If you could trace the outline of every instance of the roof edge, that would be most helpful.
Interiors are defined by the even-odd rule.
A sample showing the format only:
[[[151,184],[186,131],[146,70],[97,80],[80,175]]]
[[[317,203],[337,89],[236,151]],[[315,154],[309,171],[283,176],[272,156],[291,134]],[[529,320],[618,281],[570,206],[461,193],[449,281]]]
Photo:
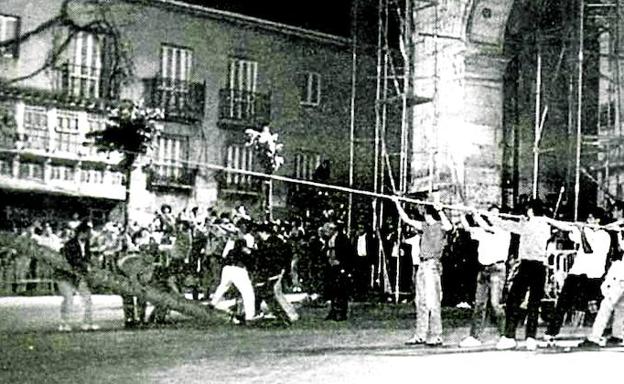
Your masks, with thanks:
[[[161,5],[182,9],[189,12],[216,19],[257,26],[264,29],[272,32],[276,32],[318,42],[331,44],[342,47],[347,47],[351,44],[351,39],[326,33],[285,24],[254,17],[194,4],[190,4],[179,0],[153,0],[148,4],[156,6]],[[127,0],[125,1],[136,3],[145,1],[139,0]]]

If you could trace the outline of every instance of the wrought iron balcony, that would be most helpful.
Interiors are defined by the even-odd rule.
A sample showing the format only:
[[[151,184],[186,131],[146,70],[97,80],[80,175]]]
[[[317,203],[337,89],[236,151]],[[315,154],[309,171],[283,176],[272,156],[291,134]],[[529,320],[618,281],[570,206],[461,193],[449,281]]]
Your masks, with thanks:
[[[183,166],[171,165],[156,164],[148,175],[148,187],[153,190],[160,189],[181,189],[188,190],[192,189],[195,184],[197,173],[197,169]]]
[[[257,128],[270,123],[270,95],[241,90],[231,89],[221,89],[219,95],[219,125],[223,128],[234,127]]]
[[[204,115],[205,95],[205,83],[200,83],[174,79],[157,77],[152,79],[145,79],[145,100],[147,100],[148,107],[157,108],[161,108],[165,113],[165,120],[196,121],[202,119]]]

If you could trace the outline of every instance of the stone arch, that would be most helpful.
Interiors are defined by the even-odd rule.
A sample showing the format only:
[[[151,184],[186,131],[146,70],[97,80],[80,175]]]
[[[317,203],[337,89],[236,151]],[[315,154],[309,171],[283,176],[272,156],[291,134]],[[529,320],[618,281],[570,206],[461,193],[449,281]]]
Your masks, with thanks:
[[[507,22],[516,1],[522,2],[526,0],[472,0],[469,5],[468,17],[466,21],[466,36],[468,41],[473,44],[480,45],[484,45],[502,48],[504,41]]]

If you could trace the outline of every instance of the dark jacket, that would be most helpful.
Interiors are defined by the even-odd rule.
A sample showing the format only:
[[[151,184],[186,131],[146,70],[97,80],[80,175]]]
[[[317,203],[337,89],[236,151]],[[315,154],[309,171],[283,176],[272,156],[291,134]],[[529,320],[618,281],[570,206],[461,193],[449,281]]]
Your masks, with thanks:
[[[253,257],[254,261],[253,275],[258,281],[265,280],[269,278],[280,274],[282,270],[289,270],[292,257],[292,253],[287,243],[274,235],[270,235],[266,240],[258,242],[258,245]]]
[[[324,250],[329,263],[332,258],[332,251],[341,268],[347,270],[351,269],[354,255],[354,248],[349,239],[345,234],[339,232],[336,236],[333,249],[330,246],[330,239],[325,243]]]
[[[89,265],[91,260],[90,244],[88,240],[86,242],[84,248],[84,255],[77,238],[73,237],[65,243],[64,247],[61,249],[61,253],[65,258],[70,267],[71,271],[56,271],[57,278],[72,281],[75,283],[78,278],[87,274]]]

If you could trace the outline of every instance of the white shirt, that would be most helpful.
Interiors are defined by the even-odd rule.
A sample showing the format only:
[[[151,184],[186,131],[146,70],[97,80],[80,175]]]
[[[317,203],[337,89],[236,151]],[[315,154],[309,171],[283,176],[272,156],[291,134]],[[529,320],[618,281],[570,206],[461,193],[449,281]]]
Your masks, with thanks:
[[[415,234],[413,237],[407,238],[403,241],[406,245],[407,244],[411,246],[411,253],[412,263],[415,267],[416,266],[420,264],[420,243],[421,237],[419,234]]]
[[[470,227],[471,237],[479,242],[478,249],[478,260],[480,264],[484,266],[507,260],[511,236],[509,232],[493,227],[491,233],[480,227]]]
[[[366,234],[361,234],[357,239],[357,256],[362,257],[367,257],[367,253]]]
[[[607,258],[610,246],[610,236],[605,230],[594,230],[586,227],[585,232],[586,238],[593,252],[591,253],[585,253],[581,245],[574,259],[573,267],[569,270],[569,274],[578,275],[586,274],[588,278],[600,278],[604,275]],[[576,243],[581,243],[581,232],[576,228],[569,233],[569,238]]]
[[[624,261],[618,260],[612,263],[610,268],[605,279],[604,283],[607,284],[617,281],[624,281]]]

